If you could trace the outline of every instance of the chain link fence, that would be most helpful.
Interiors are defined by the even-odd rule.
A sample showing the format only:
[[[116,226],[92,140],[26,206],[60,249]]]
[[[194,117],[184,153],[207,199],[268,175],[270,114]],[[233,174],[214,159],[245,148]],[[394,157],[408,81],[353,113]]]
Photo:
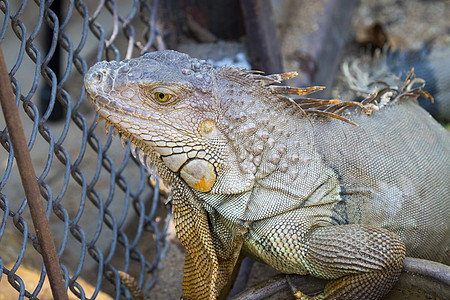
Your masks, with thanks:
[[[5,59],[39,186],[48,219],[70,299],[131,299],[130,292],[120,283],[119,270],[133,277],[142,289],[149,290],[155,284],[160,260],[167,248],[166,235],[170,218],[170,209],[161,204],[159,183],[148,180],[145,170],[130,155],[129,145],[123,150],[119,141],[106,134],[102,124],[97,125],[98,118],[87,102],[83,84],[83,76],[91,65],[100,60],[120,60],[158,49],[163,49],[162,28],[156,21],[158,1],[145,0],[123,1],[108,0],[90,1],[65,0],[61,1],[11,1],[1,0],[0,5],[0,43]],[[0,116],[0,264],[2,271],[0,282],[0,299],[26,298],[35,299],[51,299],[40,249],[17,168],[5,120]]]

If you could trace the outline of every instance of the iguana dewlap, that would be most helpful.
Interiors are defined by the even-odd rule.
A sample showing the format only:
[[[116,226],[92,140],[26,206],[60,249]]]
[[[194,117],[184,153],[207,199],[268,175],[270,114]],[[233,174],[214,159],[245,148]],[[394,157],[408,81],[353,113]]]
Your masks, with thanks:
[[[299,89],[273,85],[296,74],[292,73],[268,76],[229,68],[214,69],[210,64],[174,51],[162,51],[147,54],[139,58],[117,62],[99,62],[85,75],[85,86],[98,113],[126,139],[131,140],[132,152],[151,170],[157,169],[158,173],[172,188],[173,214],[178,237],[186,248],[186,256],[182,297],[196,299],[214,299],[228,280],[241,250],[283,272],[313,275],[331,280],[322,293],[312,298],[378,299],[388,292],[399,276],[405,255],[450,263],[450,135],[417,104],[414,98],[423,93],[413,77],[409,77],[404,86],[384,88],[360,103],[320,100],[305,98],[293,100],[282,94],[303,94],[316,89]]]

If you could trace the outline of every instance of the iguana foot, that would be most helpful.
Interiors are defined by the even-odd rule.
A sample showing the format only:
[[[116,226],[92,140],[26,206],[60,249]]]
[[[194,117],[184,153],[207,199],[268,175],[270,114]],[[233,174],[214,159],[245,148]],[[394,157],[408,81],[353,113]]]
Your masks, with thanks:
[[[311,299],[311,296],[309,296],[303,293],[297,289],[295,285],[294,285],[290,279],[290,275],[286,275],[286,280],[292,292],[295,299],[302,300]]]

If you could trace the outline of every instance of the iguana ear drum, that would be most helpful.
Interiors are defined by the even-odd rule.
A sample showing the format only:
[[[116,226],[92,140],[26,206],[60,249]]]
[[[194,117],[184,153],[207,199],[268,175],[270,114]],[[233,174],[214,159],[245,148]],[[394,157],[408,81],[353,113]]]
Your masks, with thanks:
[[[214,166],[209,162],[205,160],[201,159],[193,159],[184,165],[180,171],[180,175],[187,184],[194,189],[201,192],[209,192],[212,188],[216,180],[216,174]]]

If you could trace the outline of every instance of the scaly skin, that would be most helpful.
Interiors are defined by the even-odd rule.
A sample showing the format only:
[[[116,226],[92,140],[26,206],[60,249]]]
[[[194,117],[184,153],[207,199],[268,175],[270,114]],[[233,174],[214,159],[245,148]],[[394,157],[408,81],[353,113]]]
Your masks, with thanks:
[[[125,138],[131,141],[132,151],[152,173],[156,172],[172,189],[173,213],[177,235],[186,249],[186,257],[183,284],[183,299],[215,299],[229,279],[241,251],[285,273],[310,274],[330,280],[324,291],[310,299],[379,299],[389,291],[399,276],[405,255],[449,263],[449,201],[450,139],[448,133],[415,103],[414,99],[424,92],[414,87],[415,79],[409,76],[404,86],[385,89],[380,95],[372,95],[361,104],[334,100],[291,99],[281,94],[306,94],[320,87],[299,89],[272,85],[296,74],[292,73],[268,76],[231,69],[215,69],[207,63],[174,51],[160,51],[122,62],[100,62],[91,68],[85,78],[85,86],[98,113]],[[345,115],[342,111],[355,106],[354,112]],[[299,291],[298,298],[310,298]]]

